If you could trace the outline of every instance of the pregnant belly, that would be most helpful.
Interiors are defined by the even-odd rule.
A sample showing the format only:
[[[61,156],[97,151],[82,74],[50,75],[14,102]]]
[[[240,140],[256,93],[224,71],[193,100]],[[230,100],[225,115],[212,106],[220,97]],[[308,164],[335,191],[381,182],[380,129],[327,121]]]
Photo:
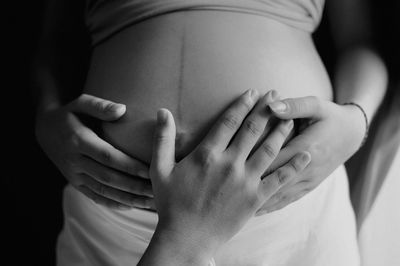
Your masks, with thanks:
[[[265,17],[236,13],[213,11],[187,11],[167,14],[128,27],[94,49],[85,89],[86,93],[126,104],[127,112],[123,118],[113,123],[103,123],[102,137],[119,149],[144,162],[150,162],[151,158],[152,138],[157,110],[162,107],[170,110],[174,116],[177,127],[176,155],[178,160],[190,152],[202,138],[219,115],[236,97],[249,88],[254,88],[264,93],[272,89],[277,90],[282,97],[296,97],[313,95],[328,99],[332,97],[331,86],[325,70],[313,44],[310,34],[295,29]]]

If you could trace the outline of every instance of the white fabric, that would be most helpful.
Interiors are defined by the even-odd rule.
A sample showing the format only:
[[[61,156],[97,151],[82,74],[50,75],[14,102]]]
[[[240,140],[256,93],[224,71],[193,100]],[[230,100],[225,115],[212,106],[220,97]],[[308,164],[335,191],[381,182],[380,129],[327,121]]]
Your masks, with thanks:
[[[354,215],[349,201],[347,178],[343,165],[341,166],[317,188],[298,201],[279,211],[259,217],[252,218],[241,231],[218,252],[214,259],[216,265],[239,266],[263,265],[268,266],[282,265],[311,266],[354,266],[359,265],[359,260]],[[117,265],[136,265],[147,246],[157,223],[157,214],[139,209],[127,211],[114,211],[97,205],[72,187],[68,185],[64,191],[64,207],[65,223],[57,244],[57,266],[94,265],[98,266]]]
[[[372,133],[364,148],[362,148],[352,164],[351,175],[355,181],[352,187],[352,200],[355,207],[358,227],[358,236],[360,249],[361,261],[363,266],[373,266],[377,265],[394,266],[400,265],[400,209],[399,207],[400,197],[400,91],[397,87],[397,92],[391,96],[390,101],[384,102],[374,120],[372,127]]]
[[[127,27],[153,17],[172,12],[194,10],[215,10],[244,13],[268,17],[285,24],[308,32],[314,31],[320,22],[325,0],[111,0],[86,0],[85,22],[92,39],[92,45],[94,46],[108,38],[114,34]]]
[[[392,266],[396,266],[400,265],[400,210],[399,206],[400,200],[400,149],[398,146],[397,152],[380,190],[368,215],[363,222],[359,232],[359,240],[363,266],[374,266],[379,265]]]

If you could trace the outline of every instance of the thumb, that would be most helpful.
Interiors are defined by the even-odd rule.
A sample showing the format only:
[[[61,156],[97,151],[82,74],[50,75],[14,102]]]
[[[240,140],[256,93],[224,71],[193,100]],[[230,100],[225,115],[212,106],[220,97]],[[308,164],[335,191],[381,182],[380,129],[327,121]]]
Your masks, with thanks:
[[[123,104],[116,103],[97,97],[87,94],[82,94],[82,95],[70,103],[70,107],[73,112],[86,114],[104,121],[110,121],[117,120],[125,114],[126,110],[126,106]]]
[[[308,97],[293,98],[289,98],[278,101],[272,102],[269,106],[271,110],[278,118],[285,119],[310,118],[316,118],[318,119],[323,117],[324,113],[323,102],[315,96],[306,96]]]
[[[175,162],[175,143],[176,129],[173,117],[171,113],[166,109],[160,109],[157,113],[157,124],[153,140],[153,144],[152,159],[150,168],[154,171],[159,175],[164,176],[168,176],[172,170],[174,166]]]

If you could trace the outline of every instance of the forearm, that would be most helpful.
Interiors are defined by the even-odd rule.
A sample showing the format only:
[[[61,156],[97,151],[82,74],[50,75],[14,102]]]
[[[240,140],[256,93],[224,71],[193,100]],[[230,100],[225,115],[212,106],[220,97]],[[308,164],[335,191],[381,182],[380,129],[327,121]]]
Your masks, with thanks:
[[[87,67],[86,65],[87,59],[84,55],[87,49],[87,40],[84,39],[84,29],[81,15],[83,4],[78,1],[56,0],[49,2],[46,9],[44,21],[31,66],[31,83],[36,107],[39,112],[59,105],[73,97],[71,94],[77,95],[81,89]]]
[[[57,77],[53,73],[51,64],[45,59],[46,55],[45,55],[40,51],[38,51],[34,60],[32,64],[31,77],[32,75],[32,86],[36,109],[36,112],[39,113],[52,108],[59,106],[61,103],[62,87],[57,84]]]
[[[364,47],[359,47],[343,53],[340,57],[337,65],[334,83],[336,94],[336,102],[340,104],[347,102],[354,102],[362,106],[365,111],[369,121],[371,121],[377,110],[385,94],[388,81],[388,76],[386,68],[381,58],[371,49]]]
[[[180,235],[166,231],[157,229],[154,234],[149,245],[137,266],[184,266],[188,265],[195,266],[208,266],[212,257],[212,250],[198,245],[197,239],[192,239],[184,238]]]

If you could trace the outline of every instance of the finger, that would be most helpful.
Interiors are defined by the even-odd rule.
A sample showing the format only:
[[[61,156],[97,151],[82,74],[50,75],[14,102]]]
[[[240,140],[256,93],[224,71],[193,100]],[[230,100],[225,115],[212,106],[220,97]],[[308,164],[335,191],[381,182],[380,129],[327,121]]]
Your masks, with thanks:
[[[142,196],[153,197],[152,188],[150,180],[132,176],[129,176],[100,164],[97,162],[89,158],[83,157],[80,163],[81,171],[95,179],[99,182],[107,186],[113,187],[113,188],[133,194]]]
[[[172,170],[174,166],[175,162],[175,145],[176,129],[174,120],[172,114],[166,109],[160,109],[157,113],[157,124],[153,140],[153,148],[152,155],[151,168],[155,170],[158,175],[164,176],[168,176]]]
[[[224,151],[227,147],[232,138],[241,125],[242,122],[253,107],[258,99],[258,93],[256,90],[250,89],[240,96],[224,113],[217,121],[215,125],[211,129],[203,141],[201,145],[211,148],[217,151]]]
[[[233,140],[229,146],[228,150],[233,153],[246,159],[257,142],[263,134],[266,128],[268,122],[271,115],[267,108],[268,104],[274,101],[277,97],[277,93],[272,90],[267,93],[258,101],[256,105],[251,112],[244,121],[241,126],[239,130]]]
[[[77,141],[78,143],[78,147],[81,153],[89,157],[106,166],[134,176],[139,176],[143,178],[149,178],[149,170],[148,166],[140,161],[133,158],[129,156],[115,148],[110,144],[98,137],[96,133],[95,133],[89,129],[82,131],[79,136]]]
[[[284,185],[296,177],[298,173],[304,170],[311,160],[311,156],[309,152],[301,152],[295,156],[285,165],[278,169],[268,176],[263,179],[260,183],[259,188],[260,195],[263,201],[267,200],[273,195]]]
[[[305,131],[296,136],[287,143],[280,151],[278,155],[267,170],[266,173],[270,173],[274,170],[285,164],[287,162],[300,151],[305,150],[309,151],[313,157],[313,163],[320,161],[322,158],[322,156],[316,156],[315,152],[316,142],[317,144],[321,134],[315,134],[321,132],[316,132],[310,128],[305,130]],[[316,123],[314,127],[317,125]]]
[[[247,171],[254,173],[254,176],[261,176],[264,171],[269,168],[270,165],[274,160],[278,154],[283,144],[288,136],[290,132],[293,127],[293,120],[286,120],[280,122],[273,130],[270,134],[249,158],[246,163]]]
[[[90,189],[84,185],[82,185],[77,187],[77,191],[78,190],[97,204],[113,209],[128,210],[132,208],[132,207],[122,204],[112,200],[106,198],[97,194]]]
[[[267,200],[261,208],[257,211],[255,216],[258,216],[278,210],[285,207],[295,201],[301,198],[307,194],[311,191],[310,185],[302,184],[297,183],[288,189],[284,190],[282,188],[276,193]],[[284,187],[288,186],[286,184]]]
[[[112,201],[125,206],[141,208],[153,208],[154,200],[147,197],[139,196],[124,192],[105,185],[97,181],[91,177],[87,175],[82,175],[83,185],[89,189],[95,194],[101,198],[105,198]]]
[[[105,121],[111,121],[116,120],[123,116],[126,111],[126,106],[123,104],[117,103],[87,94],[83,94],[71,103],[70,102],[70,107],[73,112],[82,113],[86,114]]]
[[[255,216],[259,216],[279,210],[283,208],[300,199],[310,192],[309,190],[306,190],[302,191],[297,194],[295,194],[291,197],[287,197],[283,200],[275,203],[275,204],[267,206],[268,207],[263,208],[256,212]]]
[[[282,119],[310,118],[322,118],[324,115],[324,110],[323,105],[320,99],[314,96],[307,96],[309,97],[294,98],[290,98],[279,101],[274,102],[269,105],[272,112],[278,117]]]

